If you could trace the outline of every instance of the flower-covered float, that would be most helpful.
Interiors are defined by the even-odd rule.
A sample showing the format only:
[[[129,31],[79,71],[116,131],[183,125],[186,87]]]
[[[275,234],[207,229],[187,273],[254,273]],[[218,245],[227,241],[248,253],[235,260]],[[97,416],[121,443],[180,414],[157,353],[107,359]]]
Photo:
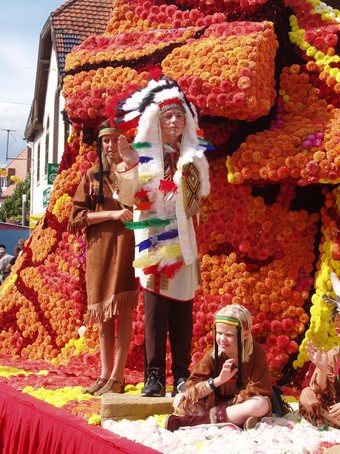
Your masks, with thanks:
[[[324,293],[331,293],[330,270],[339,275],[340,88],[339,49],[340,13],[317,0],[221,1],[184,0],[170,4],[166,1],[116,0],[104,35],[90,37],[67,56],[63,87],[67,114],[74,128],[64,152],[45,215],[33,232],[0,292],[0,380],[98,424],[99,403],[97,397],[86,401],[80,391],[96,377],[99,369],[99,350],[96,326],[84,326],[86,303],[84,275],[86,260],[83,238],[68,233],[66,227],[74,193],[84,171],[96,162],[94,129],[104,119],[113,115],[117,100],[136,88],[146,86],[148,79],[156,74],[163,74],[176,80],[199,111],[201,132],[216,148],[207,154],[211,171],[211,193],[202,203],[198,235],[202,283],[194,301],[193,363],[197,361],[211,344],[213,315],[221,306],[232,303],[243,303],[253,314],[253,337],[265,347],[274,383],[292,388],[300,386],[309,367],[304,347],[309,339],[329,348],[339,342],[331,325],[330,307],[321,299]],[[126,373],[127,390],[143,380],[143,304],[141,300],[134,314],[134,329]]]

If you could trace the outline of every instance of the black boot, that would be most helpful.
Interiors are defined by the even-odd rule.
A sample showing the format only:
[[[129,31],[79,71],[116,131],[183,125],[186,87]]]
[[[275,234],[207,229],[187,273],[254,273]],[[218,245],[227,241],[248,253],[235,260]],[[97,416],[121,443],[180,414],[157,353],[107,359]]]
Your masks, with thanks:
[[[151,372],[141,392],[141,396],[152,397],[164,397],[165,395],[165,379],[156,371],[151,371]]]
[[[171,397],[175,397],[178,393],[183,393],[185,390],[187,378],[186,377],[182,377],[174,380],[173,389],[171,396]]]
[[[165,422],[165,428],[170,431],[173,432],[181,427],[191,427],[203,424],[212,424],[227,423],[226,407],[213,407],[207,412],[203,415],[199,416],[193,415],[178,416],[173,414],[168,416]]]

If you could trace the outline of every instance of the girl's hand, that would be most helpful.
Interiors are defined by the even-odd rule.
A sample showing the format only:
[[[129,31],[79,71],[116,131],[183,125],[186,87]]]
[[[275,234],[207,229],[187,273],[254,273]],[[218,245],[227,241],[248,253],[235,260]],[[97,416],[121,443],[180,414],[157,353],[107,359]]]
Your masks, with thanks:
[[[133,213],[128,209],[124,209],[120,210],[116,210],[111,212],[112,214],[112,219],[115,220],[119,220],[122,222],[128,222],[133,220]]]
[[[316,347],[313,341],[311,341],[307,343],[306,350],[308,357],[316,366],[317,367],[322,370],[327,370],[328,362],[327,350],[326,350],[324,346],[321,351]]]
[[[184,393],[178,393],[174,398],[173,402],[172,406],[173,405],[175,411],[176,411],[183,400],[184,398]]]
[[[235,375],[238,369],[235,366],[235,360],[231,358],[232,359],[227,359],[224,363],[221,371],[217,379],[220,383],[217,385],[219,386],[228,381]]]
[[[328,414],[330,419],[332,423],[334,423],[339,426],[340,424],[340,402],[337,403],[329,407]]]
[[[121,158],[127,166],[129,168],[130,168],[137,164],[139,160],[139,156],[137,152],[134,148],[128,141],[125,135],[121,135],[118,139],[118,150],[121,157]]]

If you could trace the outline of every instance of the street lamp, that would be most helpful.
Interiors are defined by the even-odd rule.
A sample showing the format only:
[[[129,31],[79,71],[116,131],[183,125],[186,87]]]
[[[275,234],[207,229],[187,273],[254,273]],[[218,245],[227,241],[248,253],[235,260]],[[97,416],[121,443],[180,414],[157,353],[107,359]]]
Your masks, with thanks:
[[[26,194],[22,194],[22,226],[25,226],[26,210],[26,201],[27,197]]]

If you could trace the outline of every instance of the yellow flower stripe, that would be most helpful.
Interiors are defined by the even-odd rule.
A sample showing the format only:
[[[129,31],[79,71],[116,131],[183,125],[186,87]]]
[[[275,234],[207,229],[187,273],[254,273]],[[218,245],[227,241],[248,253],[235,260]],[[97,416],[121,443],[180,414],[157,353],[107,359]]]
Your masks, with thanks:
[[[338,63],[340,59],[339,55],[330,56],[323,53],[303,39],[305,31],[304,29],[300,29],[298,23],[298,19],[295,15],[290,16],[291,32],[289,32],[289,36],[292,43],[296,44],[301,50],[305,51],[307,56],[313,57],[320,71],[323,71],[335,78],[338,83],[340,82],[340,69],[335,67],[331,67],[330,63]],[[322,17],[323,20],[331,19],[330,15],[325,13]],[[312,5],[321,3],[318,1],[311,1]]]
[[[66,387],[54,390],[49,390],[45,388],[34,389],[32,386],[27,386],[21,391],[25,394],[27,394],[52,405],[58,408],[60,408],[67,404],[70,401],[79,401],[90,400],[94,398],[92,395],[84,394],[82,392],[84,388],[79,386],[75,387],[71,387],[67,386]]]
[[[45,370],[42,370],[38,372],[37,373],[11,367],[3,366],[0,365],[0,376],[5,377],[15,376],[19,375],[23,375],[28,376],[34,374],[39,375],[43,375],[47,376],[49,372]]]
[[[6,279],[4,284],[0,287],[0,293],[2,293],[8,290],[16,281],[18,276],[16,275],[18,274],[13,274]]]

